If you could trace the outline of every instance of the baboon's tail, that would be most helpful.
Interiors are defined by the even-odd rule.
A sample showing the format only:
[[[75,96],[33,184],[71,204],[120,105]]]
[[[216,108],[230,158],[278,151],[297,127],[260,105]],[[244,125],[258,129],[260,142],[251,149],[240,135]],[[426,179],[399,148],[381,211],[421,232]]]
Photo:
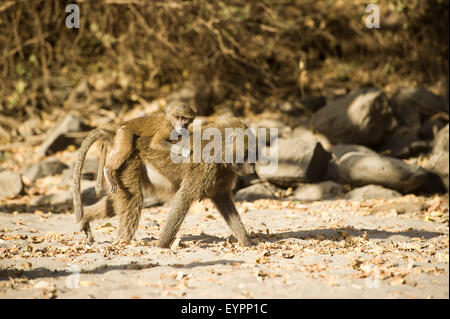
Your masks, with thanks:
[[[101,140],[107,143],[111,143],[115,132],[104,129],[97,129],[90,132],[84,140],[79,150],[73,173],[73,203],[76,220],[77,223],[81,221],[84,212],[81,199],[81,188],[80,184],[81,180],[81,174],[85,158],[88,151],[94,142]]]
[[[100,158],[98,164],[97,177],[95,187],[96,196],[99,197],[104,189],[103,184],[103,170],[105,165],[108,146],[104,143],[102,143],[101,147],[101,151]]]

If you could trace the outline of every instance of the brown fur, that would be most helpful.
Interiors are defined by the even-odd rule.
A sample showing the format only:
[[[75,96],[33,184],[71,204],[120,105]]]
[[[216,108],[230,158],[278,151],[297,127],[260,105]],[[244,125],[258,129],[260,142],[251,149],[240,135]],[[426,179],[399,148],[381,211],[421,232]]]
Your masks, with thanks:
[[[90,221],[97,218],[111,217],[115,215],[120,215],[118,238],[128,241],[132,239],[137,228],[142,208],[143,198],[142,194],[143,176],[143,165],[148,168],[150,180],[146,181],[152,193],[161,198],[170,198],[170,212],[157,246],[166,248],[170,247],[181,225],[192,202],[210,197],[241,244],[250,246],[251,242],[233,202],[231,192],[238,174],[243,173],[237,170],[237,165],[222,163],[172,163],[169,152],[150,150],[148,146],[151,138],[143,135],[136,140],[136,146],[131,155],[118,171],[118,179],[120,186],[116,193],[110,193],[99,202],[85,208],[85,215],[81,217],[82,228],[90,241],[93,240],[89,225]],[[234,120],[221,127],[223,133],[224,127],[246,127],[241,123]],[[81,205],[81,201],[74,200],[74,205]],[[75,213],[82,211],[79,207],[75,207]],[[74,188],[80,184],[74,181]],[[246,167],[244,173],[248,172],[250,168]],[[107,142],[113,137],[103,139]],[[76,177],[81,179],[81,173]]]
[[[170,139],[170,135],[173,129],[177,129],[186,128],[193,120],[196,114],[195,110],[187,104],[182,103],[169,106],[166,110],[165,115],[150,115],[138,118],[122,123],[117,130],[112,147],[106,160],[103,158],[107,154],[102,153],[99,167],[99,171],[104,168],[104,176],[109,186],[111,192],[116,192],[117,186],[116,172],[132,153],[134,147],[134,141],[136,137],[145,136],[153,137],[149,144],[150,149],[162,151],[170,151],[172,144]],[[99,190],[103,180],[102,175],[97,175],[97,187]]]

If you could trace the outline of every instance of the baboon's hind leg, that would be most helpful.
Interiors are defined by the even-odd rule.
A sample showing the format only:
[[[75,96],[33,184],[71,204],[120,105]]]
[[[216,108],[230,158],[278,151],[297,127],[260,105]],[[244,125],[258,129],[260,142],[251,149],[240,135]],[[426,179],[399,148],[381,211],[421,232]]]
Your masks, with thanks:
[[[118,187],[117,191],[114,195],[114,210],[119,217],[118,239],[129,243],[133,238],[136,232],[139,222],[143,206],[142,179],[142,163],[135,153],[127,160],[126,165],[123,169],[118,171],[118,175],[120,183],[120,187]]]
[[[252,243],[249,237],[234,204],[230,195],[228,194],[220,194],[213,197],[212,200],[230,228],[241,244],[245,246],[249,246],[253,244]]]
[[[97,219],[112,217],[115,215],[114,209],[111,200],[107,197],[103,197],[100,201],[92,205],[84,207],[84,213],[83,217],[81,221],[81,229],[85,234],[87,238],[88,243],[93,243],[94,240],[90,226],[90,221]]]
[[[130,242],[133,238],[135,234],[138,227],[141,214],[143,207],[143,199],[142,192],[137,193],[133,197],[121,204],[122,207],[118,207],[120,210],[118,237],[119,240],[123,240],[126,242]]]

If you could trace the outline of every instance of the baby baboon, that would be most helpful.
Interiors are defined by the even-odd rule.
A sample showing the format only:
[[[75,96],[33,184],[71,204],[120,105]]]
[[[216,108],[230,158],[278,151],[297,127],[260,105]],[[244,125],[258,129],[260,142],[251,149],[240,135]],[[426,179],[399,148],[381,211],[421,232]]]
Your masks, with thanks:
[[[116,192],[117,184],[115,173],[131,154],[133,150],[135,138],[141,136],[148,136],[152,138],[149,146],[150,150],[156,150],[169,151],[172,146],[170,139],[170,135],[174,128],[177,132],[182,129],[186,129],[193,120],[196,114],[196,110],[184,103],[173,105],[167,107],[165,115],[161,116],[155,115],[150,115],[128,121],[122,124],[118,129],[114,138],[113,144],[106,161],[102,158],[106,153],[103,145],[99,168],[104,164],[104,175],[111,193]],[[97,184],[101,182],[102,176],[98,175]]]
[[[241,244],[250,246],[251,242],[233,202],[231,192],[238,175],[244,175],[254,171],[254,164],[248,162],[247,155],[245,162],[238,165],[227,163],[175,163],[171,161],[169,152],[160,150],[152,150],[148,147],[151,137],[141,136],[136,139],[136,146],[129,157],[117,171],[117,179],[120,185],[116,193],[109,193],[97,203],[86,207],[84,215],[80,197],[79,180],[81,176],[81,168],[74,173],[74,208],[77,218],[82,224],[82,228],[91,242],[93,238],[89,225],[90,220],[120,215],[118,238],[128,241],[132,239],[137,228],[142,208],[142,185],[146,178],[153,195],[162,198],[170,198],[170,212],[157,246],[165,248],[170,247],[193,201],[209,198],[214,202],[217,208]],[[87,137],[80,150],[78,161],[83,161],[85,154],[84,150],[93,139],[98,138],[108,143],[114,137],[104,130],[101,134],[94,131]],[[219,127],[224,137],[224,127],[247,129],[239,120],[233,120]],[[245,144],[244,152],[248,153],[248,145]],[[145,166],[146,173],[142,173]]]

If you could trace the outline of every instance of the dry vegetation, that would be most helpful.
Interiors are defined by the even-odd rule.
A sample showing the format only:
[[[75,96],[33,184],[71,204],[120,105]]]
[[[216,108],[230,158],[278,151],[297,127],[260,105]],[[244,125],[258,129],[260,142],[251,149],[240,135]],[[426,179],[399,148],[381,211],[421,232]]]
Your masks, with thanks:
[[[290,99],[307,94],[327,94],[340,93],[359,86],[372,85],[385,88],[388,92],[391,85],[407,84],[428,86],[440,93],[445,90],[445,78],[448,71],[448,1],[376,1],[381,7],[381,29],[366,29],[365,24],[365,1],[351,1],[152,1],[134,0],[74,1],[81,6],[81,29],[68,29],[65,25],[65,5],[73,1],[47,0],[3,1],[0,5],[0,70],[0,113],[18,118],[40,117],[70,109],[89,115],[100,108],[112,109],[116,112],[165,94],[187,80],[206,85],[206,91],[211,92],[207,105],[227,104],[238,114],[247,114],[269,108],[279,98]],[[213,111],[207,108],[204,113]]]

